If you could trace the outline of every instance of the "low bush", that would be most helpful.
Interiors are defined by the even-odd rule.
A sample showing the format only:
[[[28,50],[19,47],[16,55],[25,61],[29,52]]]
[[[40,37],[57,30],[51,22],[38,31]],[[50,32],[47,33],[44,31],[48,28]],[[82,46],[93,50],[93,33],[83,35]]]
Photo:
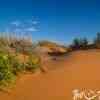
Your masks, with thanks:
[[[28,60],[26,60],[28,61],[24,63],[20,62],[18,58],[17,59],[17,55],[14,55],[6,53],[0,52],[0,89],[3,89],[10,86],[15,83],[16,79],[16,77],[18,74],[26,71],[33,72],[38,68],[40,67],[40,61],[39,57],[35,56],[36,55],[32,56],[34,55],[29,56]]]
[[[29,55],[29,58],[27,62],[25,67],[26,71],[30,71],[33,72],[37,69],[40,68],[40,58],[39,57],[35,55],[31,55],[30,57]]]
[[[12,68],[12,72],[16,75],[19,73],[24,71],[25,70],[24,65],[24,64],[20,62],[16,55],[9,55],[8,58],[10,65],[11,63]]]
[[[12,66],[10,62],[9,63],[8,55],[6,54],[0,53],[0,88],[4,88],[9,86],[11,84],[15,82],[16,78],[16,77],[12,71]]]
[[[34,49],[36,45],[35,45],[31,42],[26,40],[20,39],[22,40],[18,39],[19,40],[15,39],[9,39],[6,37],[0,37],[0,90],[10,86],[16,82],[16,78],[18,74],[28,71],[33,72],[37,69],[40,68],[40,59],[36,54],[35,56]],[[24,58],[25,55],[26,56],[25,59]],[[22,56],[20,55],[23,55],[24,56]],[[20,57],[20,56],[21,56],[21,60]],[[24,61],[22,60],[26,60]]]

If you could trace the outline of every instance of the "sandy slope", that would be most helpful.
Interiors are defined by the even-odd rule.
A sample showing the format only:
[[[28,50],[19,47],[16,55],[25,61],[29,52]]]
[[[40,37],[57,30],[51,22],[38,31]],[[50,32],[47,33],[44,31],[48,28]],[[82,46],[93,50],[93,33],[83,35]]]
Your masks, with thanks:
[[[94,50],[91,50],[87,51],[82,51],[74,52],[69,56],[66,59],[66,57],[63,59],[55,61],[51,61],[47,63],[46,64],[47,67],[50,68],[50,66],[54,66],[57,68],[54,70],[48,71],[47,73],[36,75],[26,75],[19,79],[15,88],[9,93],[0,93],[0,100],[72,100],[72,90],[78,88],[82,89],[83,88],[100,89],[100,51]]]

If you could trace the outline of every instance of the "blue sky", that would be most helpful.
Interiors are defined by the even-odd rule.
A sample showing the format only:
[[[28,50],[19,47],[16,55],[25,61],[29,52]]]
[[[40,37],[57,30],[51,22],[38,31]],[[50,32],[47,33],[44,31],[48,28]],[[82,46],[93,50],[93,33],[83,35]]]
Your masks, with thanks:
[[[9,25],[11,23],[20,21],[21,23],[32,19],[39,22],[37,26],[36,24],[37,31],[34,30],[32,33],[33,36],[33,40],[48,40],[57,41],[57,42],[66,44],[71,42],[74,37],[86,37],[90,39],[90,40],[95,37],[96,33],[100,31],[100,0],[0,0],[0,31],[4,31]]]

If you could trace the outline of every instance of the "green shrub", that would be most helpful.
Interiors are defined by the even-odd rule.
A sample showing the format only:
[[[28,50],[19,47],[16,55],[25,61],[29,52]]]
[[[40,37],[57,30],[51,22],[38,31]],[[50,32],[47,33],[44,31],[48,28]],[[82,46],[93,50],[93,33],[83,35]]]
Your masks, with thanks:
[[[4,72],[0,73],[0,76],[2,76],[0,80],[0,91],[2,88],[2,91],[5,87],[5,89],[11,87],[15,84],[16,78],[16,77],[13,73],[9,71],[10,72]]]
[[[6,54],[2,54],[1,52],[0,57],[0,88],[3,87],[8,87],[8,85],[15,82],[16,78],[17,77],[13,74],[12,70],[12,66],[9,62],[8,55]]]
[[[16,78],[18,74],[26,71],[33,72],[38,68],[40,67],[40,58],[38,56],[34,55],[34,53],[28,50],[27,56],[29,56],[26,62],[24,62],[24,63],[20,61],[20,58],[19,60],[16,50],[14,53],[10,52],[8,52],[8,48],[1,47],[0,50],[0,90],[3,89],[1,90],[8,88],[8,87],[12,87],[13,86],[12,83],[13,85],[16,81]],[[21,53],[20,51],[19,56]],[[11,51],[11,48],[10,49]]]
[[[26,64],[26,68],[25,66],[27,72],[28,71],[34,72],[36,69],[40,68],[40,58],[37,56],[34,55],[30,56],[27,63]]]
[[[11,63],[12,68],[12,72],[16,75],[21,72],[25,70],[24,64],[19,61],[17,57],[18,56],[9,55],[8,58],[10,65]]]

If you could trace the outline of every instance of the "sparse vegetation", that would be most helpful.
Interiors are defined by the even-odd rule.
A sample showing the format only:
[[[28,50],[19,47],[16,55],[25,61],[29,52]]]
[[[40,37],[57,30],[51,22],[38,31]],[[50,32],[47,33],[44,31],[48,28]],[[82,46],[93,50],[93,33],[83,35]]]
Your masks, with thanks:
[[[33,72],[38,68],[40,67],[40,60],[39,56],[36,55],[36,51],[34,54],[34,44],[30,42],[27,40],[20,40],[14,39],[14,41],[10,40],[9,42],[6,37],[0,37],[0,88],[1,90],[9,87],[13,85],[11,84],[14,84],[16,80],[16,78],[18,75],[19,74],[25,72]],[[21,56],[22,55],[24,56]]]

